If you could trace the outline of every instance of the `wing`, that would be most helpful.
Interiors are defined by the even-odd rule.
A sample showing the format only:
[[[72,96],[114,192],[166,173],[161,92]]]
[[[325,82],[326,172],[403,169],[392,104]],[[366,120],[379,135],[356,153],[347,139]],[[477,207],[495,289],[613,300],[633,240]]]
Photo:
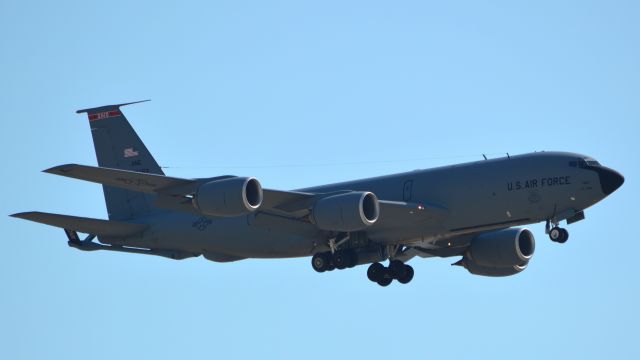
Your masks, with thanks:
[[[192,204],[193,196],[201,185],[209,182],[235,177],[230,175],[210,178],[188,179],[116,169],[72,164],[67,164],[48,169],[44,172],[88,181],[110,186],[157,195],[155,202],[157,207],[192,213],[202,215]],[[436,204],[402,202],[379,200],[380,212],[379,219],[370,230],[373,239],[383,241],[392,239],[404,229],[414,228],[417,223],[439,219],[448,213],[447,209]],[[308,221],[307,217],[318,200],[330,196],[352,192],[347,190],[324,193],[308,193],[304,192],[263,189],[263,201],[258,211],[291,219]]]
[[[67,164],[50,168],[43,172],[92,182],[124,189],[158,195],[155,205],[159,207],[200,214],[192,205],[190,195],[196,192],[199,186],[205,183],[235,177],[230,175],[209,178],[187,179],[116,169],[73,164]],[[327,194],[315,194],[300,192],[263,189],[263,203],[259,210],[289,217],[302,217],[308,214],[308,210],[317,199],[329,195]],[[332,192],[330,194],[343,193],[341,192]]]

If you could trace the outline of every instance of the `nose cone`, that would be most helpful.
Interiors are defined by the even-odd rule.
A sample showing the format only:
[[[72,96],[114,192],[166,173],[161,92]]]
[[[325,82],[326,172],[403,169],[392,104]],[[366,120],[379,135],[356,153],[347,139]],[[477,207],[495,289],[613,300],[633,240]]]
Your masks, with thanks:
[[[609,195],[619,188],[624,182],[624,177],[618,172],[612,169],[604,167],[600,167],[598,171],[599,178],[602,190],[605,195]]]

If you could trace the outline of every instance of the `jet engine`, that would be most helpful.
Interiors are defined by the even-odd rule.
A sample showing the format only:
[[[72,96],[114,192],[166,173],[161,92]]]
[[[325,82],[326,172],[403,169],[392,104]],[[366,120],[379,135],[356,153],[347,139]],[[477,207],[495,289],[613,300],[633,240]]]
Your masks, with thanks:
[[[377,220],[379,216],[379,205],[377,197],[372,192],[352,192],[348,193],[330,196],[321,199],[316,202],[312,209],[311,220],[321,229],[325,230],[349,232],[362,230],[374,224]]]
[[[527,229],[512,228],[498,231],[480,234],[472,240],[471,244],[460,262],[455,265],[462,265],[471,273],[476,275],[491,276],[496,277],[513,275],[523,271],[526,267],[535,250],[535,240],[533,234]]]
[[[245,177],[236,177],[227,179],[212,181],[204,184],[199,187],[193,197],[192,203],[195,208],[206,215],[224,217],[241,216],[253,212],[259,208],[263,199],[263,193],[261,185],[255,178]]]

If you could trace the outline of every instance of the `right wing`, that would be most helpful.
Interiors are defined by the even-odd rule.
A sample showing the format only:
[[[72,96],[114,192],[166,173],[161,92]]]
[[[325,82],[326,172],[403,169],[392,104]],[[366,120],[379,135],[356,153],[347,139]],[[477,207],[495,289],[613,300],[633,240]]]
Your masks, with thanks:
[[[73,164],[67,164],[50,168],[42,172],[44,172],[92,182],[139,192],[154,194],[162,193],[178,195],[182,193],[182,188],[194,187],[197,188],[198,180],[185,179],[153,174],[116,169]],[[229,175],[215,178],[201,180],[211,181],[230,177]]]
[[[200,214],[192,205],[190,196],[196,192],[199,186],[205,183],[235,177],[230,175],[208,178],[188,179],[116,169],[73,164],[68,164],[49,168],[44,172],[130,190],[158,195],[155,205],[159,207]],[[308,210],[316,200],[329,194],[315,194],[291,191],[263,189],[263,200],[260,211],[266,212],[289,217],[301,217],[306,215]],[[331,195],[344,192],[332,192]]]
[[[202,215],[192,204],[193,196],[201,185],[214,181],[232,178],[235,176],[223,176],[210,178],[188,179],[123,170],[72,164],[67,164],[48,169],[43,172],[89,181],[115,187],[157,195],[155,206]],[[436,204],[402,202],[379,200],[381,218],[374,226],[377,237],[384,238],[390,238],[400,229],[411,227],[417,223],[434,220],[442,217],[449,213],[447,209]],[[263,189],[263,200],[259,210],[261,212],[293,219],[301,219],[307,217],[318,200],[326,197],[351,192],[347,190],[325,193],[307,193],[303,192]]]

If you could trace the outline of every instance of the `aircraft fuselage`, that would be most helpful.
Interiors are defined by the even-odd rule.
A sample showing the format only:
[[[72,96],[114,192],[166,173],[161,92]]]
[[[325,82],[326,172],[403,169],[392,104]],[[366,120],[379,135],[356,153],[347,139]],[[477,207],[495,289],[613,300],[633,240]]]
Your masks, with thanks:
[[[424,204],[436,204],[447,209],[447,215],[398,227],[387,224],[375,224],[365,231],[371,241],[382,244],[405,243],[428,243],[483,231],[536,223],[551,219],[567,219],[601,200],[622,183],[622,178],[617,172],[602,166],[587,156],[571,153],[549,152],[548,151],[455,165],[301,189],[299,191],[314,193],[325,193],[342,190],[374,192],[379,199]],[[160,211],[141,220],[154,225],[140,236],[117,241],[121,245],[173,249],[204,254],[215,261],[228,261],[244,258],[273,258],[309,256],[318,251],[327,251],[326,240],[330,235],[307,222],[282,218],[258,212],[243,216],[230,218],[200,217],[185,213],[169,211]]]

